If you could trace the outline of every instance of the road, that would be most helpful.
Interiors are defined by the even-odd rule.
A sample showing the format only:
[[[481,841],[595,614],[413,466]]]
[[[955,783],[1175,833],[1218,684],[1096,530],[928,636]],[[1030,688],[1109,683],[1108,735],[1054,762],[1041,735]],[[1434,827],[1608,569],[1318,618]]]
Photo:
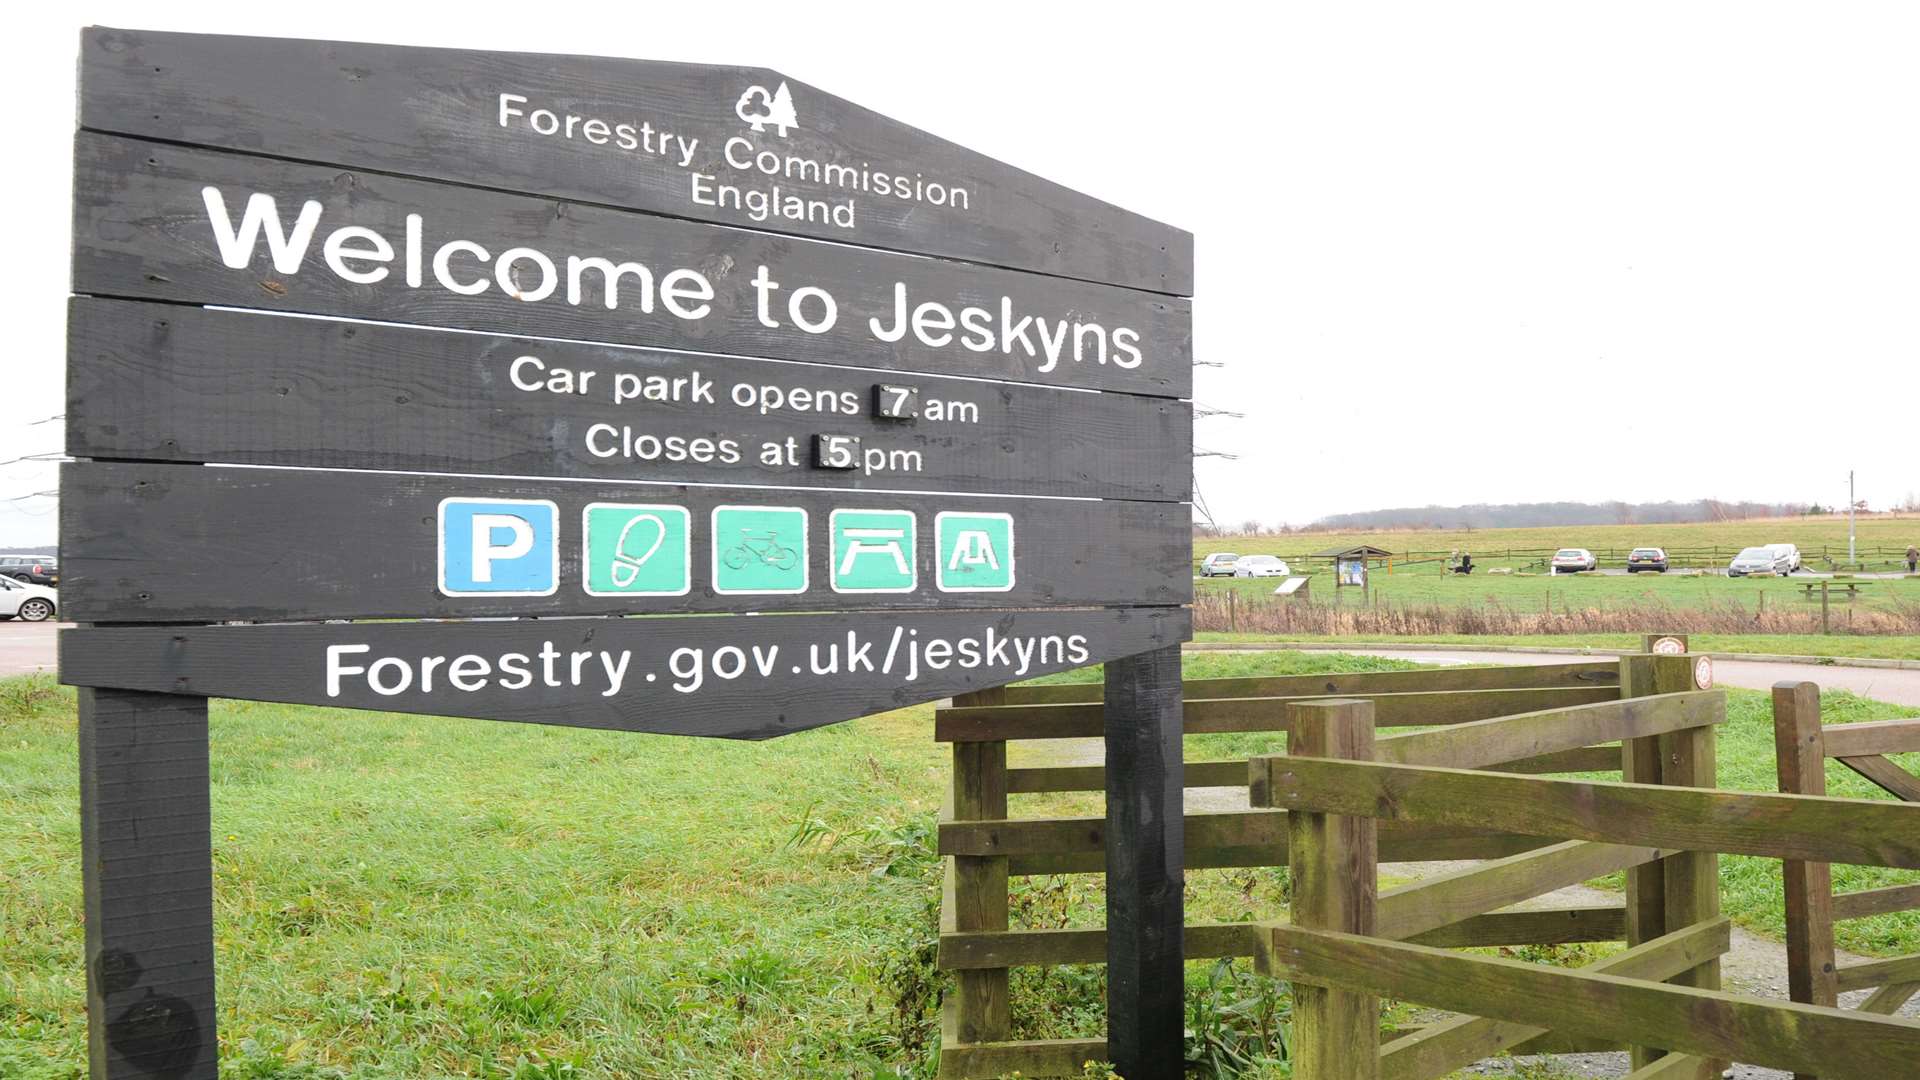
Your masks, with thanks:
[[[1830,689],[1845,689],[1858,695],[1892,703],[1920,707],[1920,670],[1884,669],[1715,659],[1713,668],[1717,685],[1765,690],[1782,681],[1811,681]],[[1577,655],[1508,652],[1400,650],[1357,646],[1340,648],[1341,652],[1437,664],[1533,665],[1566,663],[1586,659]],[[1611,654],[1595,653],[1593,658],[1610,659]]]
[[[55,669],[57,663],[56,650],[56,624],[51,622],[35,623],[23,623],[16,619],[0,623],[0,677],[5,677]]]

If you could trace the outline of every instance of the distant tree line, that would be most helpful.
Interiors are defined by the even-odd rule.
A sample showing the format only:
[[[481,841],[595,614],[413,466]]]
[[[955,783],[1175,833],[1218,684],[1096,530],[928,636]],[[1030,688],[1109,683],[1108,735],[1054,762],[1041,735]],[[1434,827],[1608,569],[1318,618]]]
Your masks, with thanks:
[[[1845,509],[1809,503],[1768,503],[1704,499],[1688,502],[1631,503],[1618,501],[1596,503],[1560,502],[1394,508],[1326,516],[1306,526],[1267,523],[1255,519],[1214,527],[1196,521],[1193,532],[1200,536],[1224,535],[1251,536],[1320,532],[1350,532],[1435,529],[1454,530],[1628,524],[1676,524],[1826,514]]]
[[[1596,503],[1556,502],[1396,508],[1327,516],[1315,522],[1313,528],[1330,531],[1356,531],[1386,529],[1478,529],[1627,524],[1680,524],[1801,515],[1825,510],[1806,503],[1768,503],[1704,499],[1688,502],[1631,503],[1618,501]]]

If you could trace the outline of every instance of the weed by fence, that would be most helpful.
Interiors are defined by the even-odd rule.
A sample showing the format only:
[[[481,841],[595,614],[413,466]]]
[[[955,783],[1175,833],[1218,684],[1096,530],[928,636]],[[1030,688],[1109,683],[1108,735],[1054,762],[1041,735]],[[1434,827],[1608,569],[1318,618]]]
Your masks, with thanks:
[[[1569,607],[1552,611],[1514,608],[1496,600],[1458,605],[1378,603],[1374,605],[1341,605],[1239,596],[1210,591],[1197,595],[1193,608],[1195,630],[1260,634],[1363,635],[1527,635],[1638,632],[1651,624],[1679,633],[1776,634],[1822,634],[1821,611],[1784,606],[1750,607],[1734,602],[1712,602],[1698,608],[1646,602],[1597,608]],[[1897,600],[1883,607],[1852,609],[1832,614],[1832,632],[1864,635],[1920,635],[1920,604]]]

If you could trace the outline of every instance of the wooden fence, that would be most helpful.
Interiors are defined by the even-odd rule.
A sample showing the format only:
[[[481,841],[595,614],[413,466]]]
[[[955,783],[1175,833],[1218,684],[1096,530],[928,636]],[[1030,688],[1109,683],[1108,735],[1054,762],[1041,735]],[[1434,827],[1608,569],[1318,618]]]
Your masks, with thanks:
[[[1033,875],[1100,873],[1105,868],[1104,817],[1020,818],[1008,814],[1012,797],[1037,793],[1105,791],[1105,769],[1100,765],[1009,768],[1009,742],[1101,737],[1103,726],[1099,683],[1002,688],[967,696],[936,712],[936,738],[953,746],[953,788],[939,827],[938,845],[945,864],[938,964],[956,976],[956,988],[943,1005],[941,1078],[994,1077],[1016,1070],[1027,1076],[1079,1075],[1083,1062],[1107,1057],[1105,1039],[1012,1041],[1007,970],[1013,967],[1105,962],[1105,932],[1098,929],[1018,929],[1009,927],[1008,879]],[[1674,723],[1673,715],[1704,723],[1715,715],[1703,695],[1651,707],[1621,702],[1620,665],[1603,661],[1538,666],[1199,680],[1183,682],[1185,733],[1289,732],[1290,706],[1338,695],[1363,697],[1372,703],[1380,726],[1441,726],[1466,734],[1491,718],[1512,718],[1517,731],[1542,713],[1593,726],[1591,739],[1532,750],[1519,740],[1504,767],[1526,774],[1619,768],[1620,752],[1610,732]],[[1287,865],[1289,845],[1287,813],[1263,808],[1185,815],[1185,865],[1190,868]],[[1415,936],[1436,945],[1519,944],[1618,939],[1626,932],[1622,908],[1473,916]],[[1543,841],[1515,832],[1453,825],[1385,828],[1381,833],[1381,858],[1387,862],[1505,858],[1540,847]],[[1188,925],[1184,952],[1189,959],[1255,955],[1260,941],[1252,923]],[[1187,787],[1248,786],[1251,768],[1247,760],[1187,761],[1183,780]],[[1603,874],[1616,867],[1595,868],[1577,860],[1555,863],[1559,873]],[[1392,745],[1438,747],[1431,733],[1417,732]]]
[[[1789,968],[1789,989],[1792,1000],[1816,1006],[1834,1007],[1843,991],[1874,989],[1858,1008],[1864,1014],[1891,1015],[1920,991],[1920,954],[1841,967],[1837,964],[1833,925],[1835,921],[1920,909],[1920,883],[1834,895],[1828,862],[1787,860],[1783,868]],[[1920,717],[1822,728],[1818,687],[1811,682],[1781,683],[1772,691],[1779,787],[1782,792],[1812,796],[1825,796],[1825,763],[1830,757],[1907,803],[1920,803],[1920,779],[1886,758],[1888,754],[1920,752]]]
[[[1851,560],[1844,545],[1823,545],[1801,549],[1803,564],[1829,567],[1852,566],[1904,570],[1905,545],[1858,545]],[[1706,569],[1725,568],[1744,546],[1665,547],[1671,567]],[[1537,563],[1544,567],[1559,549],[1530,547],[1484,548],[1468,544],[1478,567],[1517,563]],[[1398,551],[1390,559],[1373,560],[1376,567],[1390,563],[1395,567],[1447,562],[1459,552],[1446,550]],[[1304,552],[1276,553],[1297,573],[1331,572],[1335,561],[1332,557]],[[1267,543],[1268,538],[1196,536],[1193,562],[1196,574],[1208,550],[1237,550],[1235,541],[1253,539],[1256,545]],[[1589,547],[1600,564],[1624,566],[1633,547]]]
[[[1435,1077],[1541,1033],[1634,1044],[1634,1079],[1717,1077],[1731,1060],[1839,1079],[1906,1076],[1920,1058],[1920,1026],[1879,1015],[1722,993],[1715,959],[1727,932],[1718,908],[1717,853],[1735,853],[1788,860],[1920,868],[1920,806],[1813,795],[1727,792],[1714,788],[1713,724],[1671,722],[1659,734],[1627,738],[1620,783],[1480,771],[1513,747],[1496,737],[1499,752],[1457,748],[1444,768],[1424,755],[1379,753],[1371,702],[1297,704],[1291,754],[1255,759],[1269,780],[1254,787],[1270,805],[1288,809],[1295,896],[1291,924],[1262,924],[1258,965],[1295,983],[1295,1075],[1305,1080]],[[1406,906],[1403,889],[1374,898],[1378,835],[1388,827],[1444,827],[1470,824],[1560,841],[1518,857],[1522,861],[1584,858],[1586,867],[1630,864],[1625,911],[1628,951],[1573,971],[1451,951],[1407,940],[1409,929],[1518,899],[1551,882],[1527,871],[1525,888],[1495,889],[1514,880],[1495,864],[1464,873],[1484,883],[1468,907]],[[1623,695],[1651,686],[1658,716],[1695,694],[1666,694],[1689,676],[1689,657],[1624,657]],[[1462,1015],[1382,1044],[1377,1003],[1384,996]],[[1540,716],[1529,721],[1564,743],[1581,731]],[[1875,964],[1854,979],[1901,980],[1904,969]]]
[[[1721,792],[1715,785],[1715,730],[1726,718],[1724,694],[1696,689],[1694,657],[1637,655],[1607,663],[1190,681],[1184,684],[1186,732],[1286,732],[1287,754],[1186,763],[1186,787],[1247,785],[1250,810],[1185,815],[1187,867],[1290,866],[1290,922],[1188,924],[1183,941],[1188,959],[1242,956],[1294,984],[1292,1058],[1299,1080],[1435,1079],[1495,1054],[1631,1050],[1635,1079],[1715,1077],[1733,1060],[1832,1078],[1906,1076],[1920,1056],[1920,1026],[1885,1016],[1920,989],[1920,957],[1832,971],[1831,990],[1883,986],[1865,1009],[1832,1010],[1802,994],[1832,957],[1831,919],[1920,906],[1920,886],[1832,898],[1825,863],[1920,867],[1920,805],[1829,798],[1791,786],[1782,754],[1783,794]],[[1102,766],[1008,767],[1009,741],[1100,736],[1100,686],[1011,687],[965,698],[937,712],[936,737],[953,745],[955,789],[938,831],[946,874],[938,962],[958,980],[944,1005],[940,1077],[1071,1076],[1108,1053],[1104,1039],[1013,1040],[1007,977],[1012,967],[1105,962],[1104,930],[1009,927],[1008,879],[1024,875],[1102,872],[1104,818],[1013,818],[1008,808],[1016,795],[1105,790]],[[1799,970],[1792,1003],[1721,993],[1719,963],[1731,934],[1719,907],[1719,852],[1785,859]],[[1920,747],[1920,720],[1818,731],[1817,692],[1807,685],[1776,694],[1783,739],[1802,745],[1808,716],[1819,741],[1796,778],[1829,755],[1906,795],[1870,758]],[[1472,947],[1610,941],[1628,948],[1578,970],[1450,951]],[[1622,904],[1516,911],[1510,906],[1618,870],[1627,873]],[[1380,864],[1481,859],[1473,866],[1380,892]],[[1378,1000],[1387,997],[1455,1014],[1417,1027],[1382,1032]],[[1571,780],[1556,773],[1616,773],[1620,780]],[[1828,919],[1804,918],[1825,897]]]

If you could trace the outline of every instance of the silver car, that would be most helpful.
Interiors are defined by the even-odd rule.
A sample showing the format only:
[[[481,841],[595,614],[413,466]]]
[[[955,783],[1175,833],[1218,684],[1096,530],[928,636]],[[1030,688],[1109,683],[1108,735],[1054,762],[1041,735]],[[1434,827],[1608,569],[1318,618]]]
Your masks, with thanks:
[[[1729,577],[1739,577],[1751,574],[1790,574],[1795,567],[1798,552],[1789,545],[1768,545],[1745,548],[1733,559],[1727,571]]]

